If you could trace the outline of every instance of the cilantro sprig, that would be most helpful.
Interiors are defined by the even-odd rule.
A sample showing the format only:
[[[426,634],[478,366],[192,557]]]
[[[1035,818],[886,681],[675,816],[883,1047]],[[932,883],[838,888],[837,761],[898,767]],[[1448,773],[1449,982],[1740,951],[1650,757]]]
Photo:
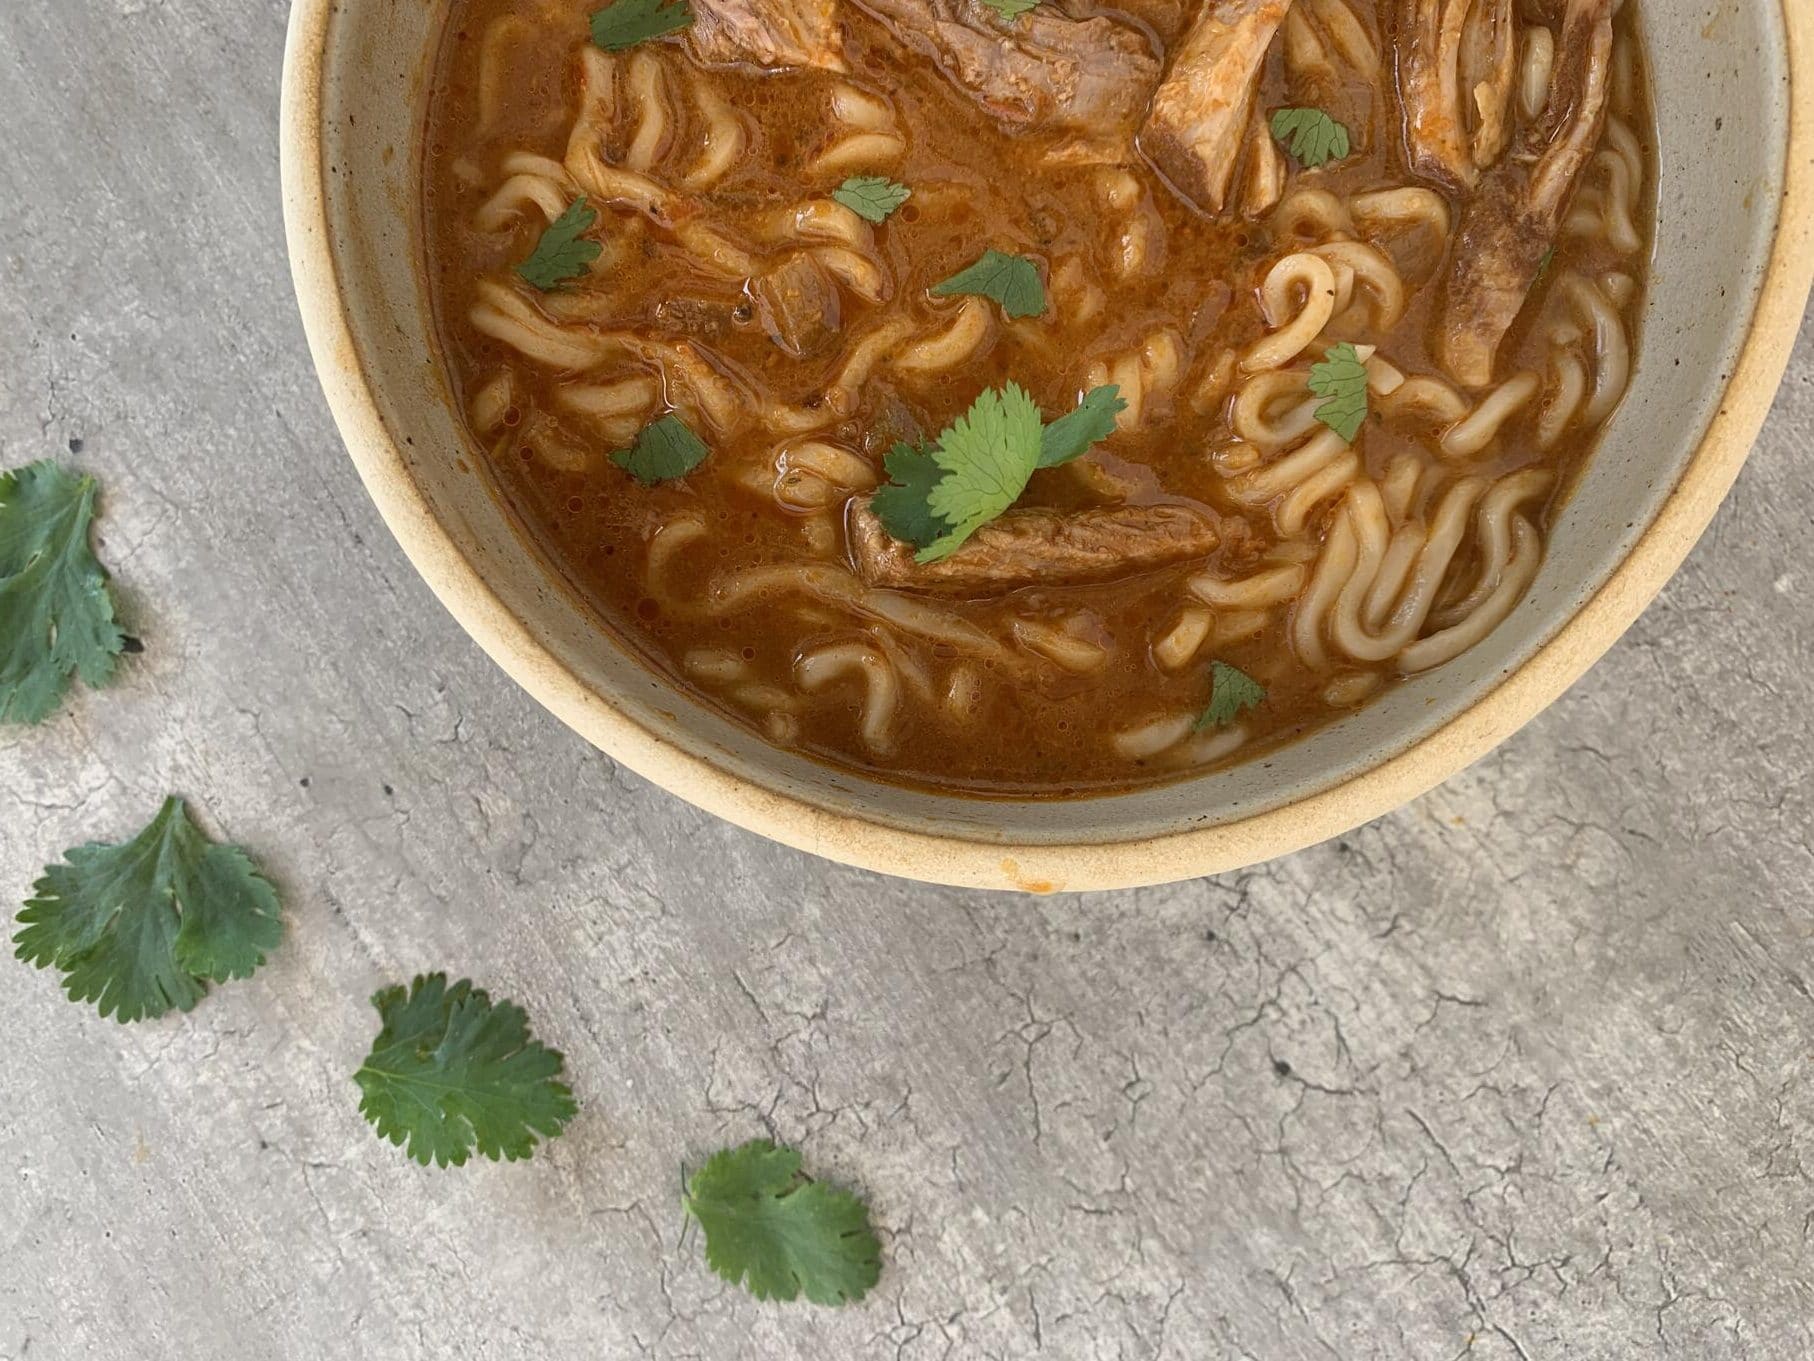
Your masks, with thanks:
[[[90,536],[96,508],[97,485],[92,477],[71,473],[52,461],[42,461],[0,475],[0,721],[39,723],[57,708],[74,674],[93,688],[109,683],[126,639],[116,620],[107,574],[90,547]]]
[[[683,1199],[684,1210],[703,1230],[707,1263],[722,1279],[745,1288],[759,1300],[793,1301],[802,1293],[814,1304],[837,1305],[862,1299],[880,1278],[880,1248],[863,1202],[850,1193],[804,1177],[799,1152],[760,1138],[716,1153],[689,1179]]]
[[[100,1013],[124,1023],[192,1009],[207,992],[206,983],[249,977],[280,941],[282,930],[278,895],[241,848],[209,842],[191,822],[182,800],[172,795],[149,824],[129,841],[115,844],[88,843],[65,852],[64,863],[48,866],[16,919],[22,928],[13,938],[19,959],[60,971],[70,1000],[95,1002]]]
[[[581,195],[545,230],[532,254],[518,268],[518,274],[540,291],[552,291],[570,280],[583,276],[602,251],[603,245],[582,235],[596,223],[598,213],[588,206],[585,195]]]
[[[643,428],[630,448],[613,452],[611,459],[645,486],[680,477],[699,465],[709,454],[709,448],[678,415],[670,413]]]
[[[916,560],[925,563],[947,558],[983,525],[1000,516],[1022,495],[1035,469],[1060,465],[1077,457],[1113,430],[1115,416],[1126,406],[1114,384],[1091,390],[1074,411],[1045,426],[1030,395],[1011,381],[1001,389],[988,389],[927,447],[898,444],[884,457],[884,469],[890,480],[877,491],[870,506],[890,536],[917,547]]]
[[[847,178],[831,195],[835,201],[848,208],[872,224],[881,224],[911,197],[912,189],[882,176],[864,176]]]
[[[982,0],[986,5],[1003,19],[1010,22],[1036,7],[1041,0]]]
[[[1288,148],[1292,156],[1307,168],[1318,168],[1351,155],[1352,140],[1349,128],[1318,108],[1281,108],[1272,115],[1270,126],[1273,136]]]
[[[1236,667],[1218,660],[1211,665],[1211,694],[1208,704],[1196,723],[1194,730],[1199,732],[1224,727],[1231,723],[1242,713],[1257,706],[1265,700],[1267,691],[1260,683]]]
[[[670,4],[660,0],[613,0],[610,4],[592,14],[590,22],[591,36],[594,44],[608,51],[619,52],[643,42],[693,27],[695,17],[687,0],[674,0]]]
[[[1315,418],[1352,445],[1369,413],[1368,370],[1352,343],[1343,342],[1327,349],[1324,360],[1312,366],[1308,380],[1309,391],[1326,399],[1314,412]]]
[[[999,303],[1009,318],[1024,318],[1041,314],[1046,308],[1046,295],[1035,263],[1030,259],[989,249],[974,264],[930,288],[934,297],[968,294],[986,297]]]
[[[415,977],[407,991],[400,985],[384,988],[371,998],[383,1022],[368,1056],[353,1078],[363,1092],[359,1110],[381,1135],[422,1165],[463,1165],[475,1150],[489,1160],[530,1158],[539,1139],[557,1136],[578,1110],[569,1089],[561,1080],[563,1056],[532,1038],[524,1011],[510,1002],[496,1002],[466,979],[449,986],[444,973]]]

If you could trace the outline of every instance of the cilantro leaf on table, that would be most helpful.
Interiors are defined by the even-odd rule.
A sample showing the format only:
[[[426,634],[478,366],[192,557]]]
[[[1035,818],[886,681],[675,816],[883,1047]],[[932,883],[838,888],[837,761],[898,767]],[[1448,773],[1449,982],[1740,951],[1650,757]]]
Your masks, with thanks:
[[[669,413],[644,428],[638,435],[631,448],[612,452],[611,459],[645,486],[680,477],[699,465],[710,453],[709,447],[675,414]]]
[[[445,973],[415,977],[407,991],[400,985],[382,989],[371,997],[383,1024],[365,1061],[353,1077],[363,1093],[359,1110],[381,1135],[422,1165],[463,1165],[475,1149],[490,1160],[529,1158],[541,1137],[555,1137],[578,1110],[568,1087],[558,1079],[563,1069],[563,1055],[532,1039],[523,1009],[508,1002],[495,1003],[466,979],[449,987]]]
[[[703,1229],[707,1264],[727,1282],[743,1285],[756,1299],[790,1301],[804,1293],[813,1304],[834,1305],[862,1299],[880,1276],[880,1245],[871,1228],[865,1204],[852,1194],[802,1176],[800,1153],[759,1138],[715,1154],[689,1179],[683,1199],[684,1209]]]
[[[1309,390],[1314,394],[1328,399],[1315,409],[1315,418],[1352,445],[1368,413],[1368,370],[1352,343],[1344,342],[1327,349],[1324,361],[1312,365],[1308,381]]]
[[[1037,6],[1040,0],[982,0],[985,4],[1002,18],[1011,22]]]
[[[48,460],[0,474],[0,720],[37,724],[55,711],[73,674],[93,688],[108,684],[126,639],[115,620],[108,575],[89,546],[98,486],[92,477],[75,474]]]
[[[1285,108],[1274,112],[1269,126],[1275,139],[1286,145],[1294,158],[1307,168],[1319,168],[1332,161],[1347,158],[1352,149],[1350,129],[1322,110],[1313,108]]]
[[[1073,411],[1044,426],[1032,399],[1012,381],[1000,390],[985,390],[964,414],[927,446],[896,444],[883,461],[889,479],[874,495],[870,506],[889,535],[918,549],[917,561],[930,562],[949,556],[981,526],[998,517],[1018,500],[1036,468],[1057,466],[1081,455],[1095,442],[1113,432],[1115,415],[1125,407],[1114,384],[1092,389]]]
[[[931,288],[933,296],[948,296],[964,294],[983,296],[998,302],[1009,318],[1021,318],[1039,315],[1046,307],[1045,292],[1035,263],[1026,257],[1011,255],[989,249],[975,263]]]
[[[849,177],[830,195],[835,201],[848,208],[872,224],[880,224],[911,197],[912,190],[883,176]]]
[[[65,852],[65,863],[48,866],[17,919],[22,928],[14,938],[17,957],[39,967],[53,967],[64,974],[63,987],[72,1001],[95,1001],[101,1014],[126,1022],[190,1009],[206,994],[206,983],[249,977],[281,939],[280,905],[275,891],[238,846],[210,843],[190,821],[182,800],[172,795],[149,825],[130,841],[116,844],[90,843]]]
[[[622,51],[648,40],[688,29],[693,25],[695,17],[687,0],[665,3],[661,0],[614,0],[609,4],[592,14],[590,22],[592,42],[610,52]]]
[[[585,274],[602,252],[602,244],[585,238],[581,235],[593,226],[599,214],[589,207],[585,196],[581,195],[545,230],[532,254],[518,268],[517,273],[539,290],[547,292]]]
[[[1112,434],[1116,427],[1116,417],[1128,404],[1119,395],[1118,385],[1110,384],[1091,389],[1073,410],[1046,425],[1042,434],[1038,467],[1045,468],[1060,466],[1080,456],[1096,443]]]
[[[1267,697],[1264,687],[1238,668],[1217,660],[1212,664],[1210,701],[1194,727],[1198,731],[1223,727],[1234,721],[1241,713],[1260,704]]]

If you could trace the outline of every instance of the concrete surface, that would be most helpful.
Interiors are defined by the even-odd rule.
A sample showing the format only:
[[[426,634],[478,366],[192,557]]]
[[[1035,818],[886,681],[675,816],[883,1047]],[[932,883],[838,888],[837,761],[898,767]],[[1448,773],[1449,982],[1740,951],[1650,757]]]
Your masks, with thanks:
[[[1031,901],[929,890],[837,868],[730,830],[608,764],[516,691],[440,610],[388,537],[341,453],[307,363],[282,256],[274,130],[284,5],[278,0],[9,0],[0,6],[0,464],[62,454],[106,479],[105,550],[146,653],[43,729],[0,732],[0,884],[13,902],[63,847],[132,830],[174,789],[259,855],[286,892],[289,940],[258,979],[220,989],[192,1015],[123,1029],[61,999],[53,976],[0,960],[0,1357],[223,1361],[424,1358],[1252,1358],[1256,1361],[1683,1357],[1802,1361],[1814,1347],[1814,974],[1810,708],[1814,701],[1814,324],[1752,465],[1691,564],[1631,635],[1576,691],[1492,758],[1414,806],[1338,842],[1240,876],[1118,896]],[[365,998],[380,983],[439,966],[521,1000],[568,1061],[584,1114],[533,1164],[423,1172],[367,1132],[349,1079],[376,1027]],[[840,1312],[757,1305],[704,1270],[696,1241],[677,1247],[680,1167],[768,1129],[868,1195],[886,1238],[886,1276],[867,1304]]]

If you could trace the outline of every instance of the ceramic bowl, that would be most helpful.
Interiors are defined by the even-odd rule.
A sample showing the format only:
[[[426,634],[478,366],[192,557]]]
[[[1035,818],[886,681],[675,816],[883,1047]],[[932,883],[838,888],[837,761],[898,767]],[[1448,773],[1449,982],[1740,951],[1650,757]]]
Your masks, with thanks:
[[[1814,5],[1807,0],[1639,0],[1660,123],[1661,216],[1638,369],[1628,397],[1554,530],[1540,577],[1513,616],[1477,648],[1308,738],[1239,767],[1132,794],[1073,801],[980,801],[903,789],[782,752],[687,697],[618,647],[515,531],[471,451],[437,365],[419,269],[419,128],[446,0],[294,0],[282,108],[283,181],[290,259],[314,360],[344,440],[372,498],[414,565],[472,636],[533,696],[614,759],[710,812],[796,848],[893,874],[961,885],[1043,891],[1132,886],[1227,871],[1314,843],[1391,810],[1474,761],[1553,701],[1630,626],[1696,542],[1743,464],[1785,367],[1814,270]]]

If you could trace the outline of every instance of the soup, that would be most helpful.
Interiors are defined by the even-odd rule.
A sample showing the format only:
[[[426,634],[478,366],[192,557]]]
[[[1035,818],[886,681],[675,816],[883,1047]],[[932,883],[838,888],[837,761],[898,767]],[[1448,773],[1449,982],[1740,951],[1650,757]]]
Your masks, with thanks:
[[[1594,0],[1132,0],[1118,7],[988,0],[455,0],[430,98],[424,178],[427,276],[450,382],[501,496],[604,628],[700,699],[784,746],[833,763],[944,791],[1015,797],[1108,793],[1251,757],[1353,710],[1401,678],[1442,666],[1503,623],[1530,589],[1562,497],[1627,388],[1648,250],[1651,123],[1631,4]]]

